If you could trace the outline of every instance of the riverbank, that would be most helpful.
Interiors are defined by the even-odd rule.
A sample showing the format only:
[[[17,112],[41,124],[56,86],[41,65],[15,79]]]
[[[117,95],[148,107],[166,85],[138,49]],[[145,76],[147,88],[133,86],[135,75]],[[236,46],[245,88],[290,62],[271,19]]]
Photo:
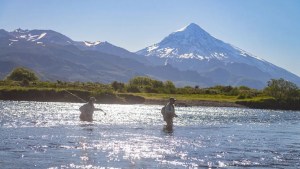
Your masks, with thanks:
[[[4,90],[0,90],[0,100],[28,101],[56,102],[76,102],[80,103],[88,100],[90,96],[96,97],[97,103],[104,104],[137,104],[160,105],[165,105],[168,101],[168,99],[162,98],[152,99],[145,97],[132,94],[120,93],[122,94],[114,94],[108,93],[94,94],[90,92],[86,91],[72,90],[58,90],[48,89],[38,90],[34,89],[24,90],[18,90],[16,89],[12,90],[8,90],[2,89]],[[176,103],[176,106],[186,107],[191,106],[196,106],[219,107],[247,107],[233,102],[221,101],[199,100],[194,100],[188,99],[182,100],[178,99]]]
[[[53,102],[77,102],[79,103],[87,101],[91,95],[91,93],[86,91],[67,91],[63,90],[59,91],[53,90],[37,90],[31,89],[33,90],[0,90],[0,100],[26,101],[30,101]],[[126,93],[118,94],[114,94],[102,93],[104,94],[92,95],[97,98],[97,103],[102,104],[137,104],[160,105],[165,105],[168,101],[168,99],[148,99],[141,96],[137,96],[132,94],[124,94]],[[177,106],[185,107],[194,106],[220,107],[246,107],[232,102],[219,101],[197,100],[177,100],[176,105]]]
[[[6,89],[0,89],[0,100],[27,101],[55,102],[74,102],[81,103],[86,102],[92,96],[98,99],[96,103],[103,104],[137,104],[160,105],[164,105],[168,102],[168,98],[165,96],[156,96],[151,98],[142,96],[138,94],[128,93],[95,93],[87,91],[75,90],[64,90],[44,89],[40,90],[36,89],[25,89],[27,90],[13,89],[8,90]],[[211,98],[199,98],[195,99],[195,97],[186,98],[179,95],[174,96],[177,98],[176,106],[183,107],[197,106],[214,107],[231,107],[248,108],[265,109],[288,110],[300,110],[300,100],[279,101],[274,99],[241,100],[234,100],[229,96],[225,96],[219,100],[217,96],[215,100]]]
[[[214,107],[241,107],[245,108],[247,106],[242,105],[232,102],[221,101],[217,101],[199,100],[177,100],[176,102],[176,106],[183,107],[197,106]],[[169,100],[161,99],[146,99],[145,102],[145,104],[165,105],[168,101]]]

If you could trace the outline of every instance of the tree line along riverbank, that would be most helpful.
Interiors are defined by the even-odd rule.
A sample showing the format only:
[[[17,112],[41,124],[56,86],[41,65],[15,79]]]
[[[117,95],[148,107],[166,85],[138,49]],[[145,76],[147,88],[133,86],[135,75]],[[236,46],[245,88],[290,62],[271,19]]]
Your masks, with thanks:
[[[23,68],[17,68],[10,73],[5,79],[0,81],[0,100],[33,101],[58,102],[82,102],[92,96],[97,97],[98,103],[119,104],[166,104],[169,97],[176,97],[178,106],[206,106],[229,107],[243,107],[269,109],[300,110],[300,91],[297,85],[282,79],[271,79],[265,88],[261,90],[254,89],[244,86],[235,87],[229,86],[217,86],[206,88],[202,88],[198,86],[187,86],[179,88],[174,85],[170,80],[164,82],[146,77],[134,77],[127,83],[118,82],[116,81],[109,84],[103,84],[96,82],[64,82],[59,80],[54,82],[46,81],[40,81],[33,71]]]

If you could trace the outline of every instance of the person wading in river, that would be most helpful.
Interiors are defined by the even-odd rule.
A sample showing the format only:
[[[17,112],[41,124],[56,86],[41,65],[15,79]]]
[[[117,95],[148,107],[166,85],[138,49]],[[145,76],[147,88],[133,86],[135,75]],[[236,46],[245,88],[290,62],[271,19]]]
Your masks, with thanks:
[[[170,98],[168,104],[163,107],[161,111],[161,112],[163,115],[164,122],[165,120],[167,124],[165,127],[166,130],[173,130],[173,119],[174,117],[178,117],[175,113],[175,108],[174,104],[176,100],[175,98]]]
[[[79,108],[80,112],[81,112],[80,116],[80,120],[82,121],[86,121],[91,122],[93,121],[93,114],[95,110],[99,110],[105,112],[101,109],[97,108],[94,107],[94,104],[96,100],[94,97],[90,97],[89,102],[85,104]],[[103,114],[106,115],[106,113]]]

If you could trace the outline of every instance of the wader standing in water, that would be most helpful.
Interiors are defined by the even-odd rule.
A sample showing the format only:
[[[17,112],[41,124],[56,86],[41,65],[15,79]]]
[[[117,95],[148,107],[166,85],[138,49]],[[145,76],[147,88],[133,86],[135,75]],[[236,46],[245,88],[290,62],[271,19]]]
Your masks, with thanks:
[[[98,110],[103,111],[102,109],[98,109],[94,107],[94,104],[96,100],[94,97],[91,97],[88,102],[88,103],[85,104],[79,108],[80,112],[81,112],[80,116],[80,120],[82,121],[86,121],[90,122],[93,121],[93,114],[95,110]],[[107,113],[103,114],[106,115],[106,114]]]
[[[163,118],[165,122],[166,120],[167,125],[165,127],[166,130],[172,130],[173,128],[173,118],[178,116],[175,113],[175,108],[174,104],[176,100],[175,98],[170,98],[169,101],[169,103],[165,106],[164,107],[162,110]]]

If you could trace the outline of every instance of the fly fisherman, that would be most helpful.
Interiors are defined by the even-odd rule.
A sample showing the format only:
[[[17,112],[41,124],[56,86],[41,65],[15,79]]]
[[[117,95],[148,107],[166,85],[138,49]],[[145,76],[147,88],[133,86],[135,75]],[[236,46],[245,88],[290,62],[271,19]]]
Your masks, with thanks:
[[[96,108],[95,109],[94,104],[96,100],[94,97],[90,97],[89,102],[85,104],[79,108],[80,112],[81,112],[80,116],[80,120],[82,121],[86,121],[91,122],[93,121],[93,114],[95,110],[98,110],[103,111],[102,109]],[[103,114],[106,115],[106,113]]]
[[[167,126],[166,124],[165,129],[170,130],[170,132],[173,128],[173,119],[174,117],[178,117],[175,113],[175,108],[174,104],[176,100],[175,98],[170,98],[168,104],[164,106],[164,108],[162,110],[163,118],[165,122],[166,120]]]

